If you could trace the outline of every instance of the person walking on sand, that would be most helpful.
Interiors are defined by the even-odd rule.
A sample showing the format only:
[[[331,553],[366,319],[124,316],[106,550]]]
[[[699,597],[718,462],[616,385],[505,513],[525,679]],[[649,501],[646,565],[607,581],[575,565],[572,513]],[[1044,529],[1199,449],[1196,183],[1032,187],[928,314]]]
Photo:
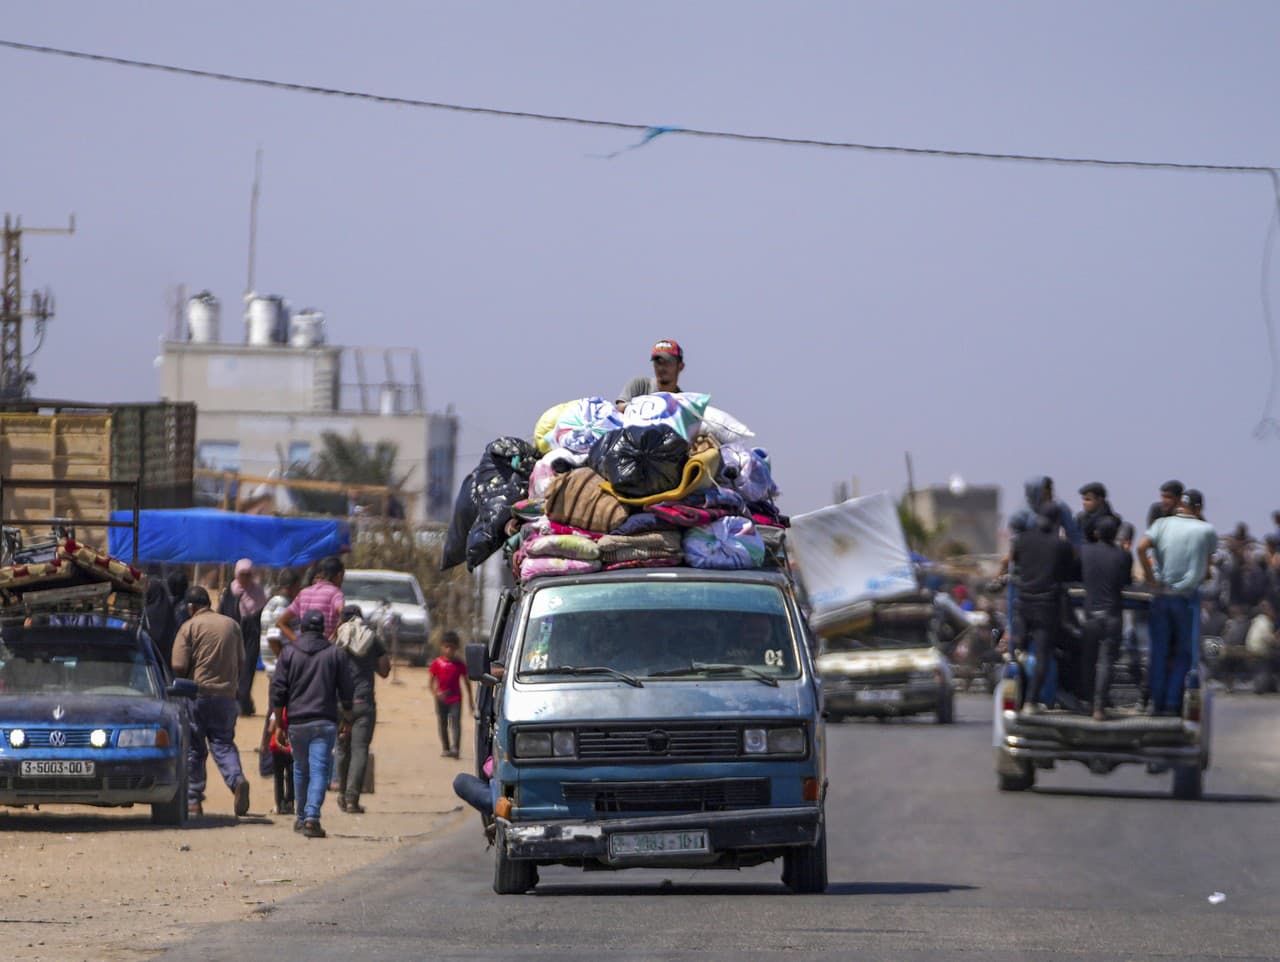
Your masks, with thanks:
[[[465,689],[468,711],[474,711],[474,703],[470,683],[467,678],[465,663],[458,658],[459,637],[456,631],[450,630],[444,633],[441,642],[441,654],[430,664],[430,689],[435,699],[440,739],[443,747],[442,757],[458,758],[460,753],[462,693]]]
[[[350,660],[354,687],[351,723],[338,739],[336,757],[339,810],[352,814],[362,814],[364,810],[359,801],[369,763],[371,742],[376,722],[375,675],[386,679],[390,672],[390,657],[376,633],[364,620],[359,605],[351,604],[343,608],[342,621],[336,633],[335,645],[346,653]]]
[[[300,590],[277,622],[284,639],[293,642],[297,636],[296,627],[308,611],[317,610],[322,613],[324,620],[323,636],[327,639],[333,639],[346,600],[341,589],[345,573],[345,567],[341,559],[336,556],[330,556],[323,559],[317,567],[314,581]]]
[[[250,717],[257,713],[252,697],[252,689],[260,654],[261,628],[261,613],[268,601],[265,590],[256,576],[253,561],[248,558],[241,558],[235,565],[233,581],[223,594],[219,607],[219,613],[231,618],[239,624],[243,641],[244,660],[238,688],[237,698],[241,714]]]
[[[307,611],[300,622],[302,630],[292,644],[283,647],[270,687],[272,711],[287,710],[289,738],[293,756],[297,816],[294,828],[309,838],[323,838],[327,835],[320,822],[320,813],[329,783],[333,754],[341,720],[344,728],[349,724],[354,690],[350,660],[343,650],[330,644],[324,633],[325,619],[321,611]]]
[[[203,814],[202,804],[205,796],[207,756],[211,754],[227,786],[234,794],[234,811],[237,817],[246,815],[249,805],[249,787],[234,740],[238,707],[236,698],[244,651],[239,625],[235,621],[212,610],[209,595],[203,587],[188,588],[185,599],[192,615],[179,629],[174,642],[172,668],[175,677],[195,680],[199,690],[190,714],[190,743],[188,753],[188,815],[196,818]]]

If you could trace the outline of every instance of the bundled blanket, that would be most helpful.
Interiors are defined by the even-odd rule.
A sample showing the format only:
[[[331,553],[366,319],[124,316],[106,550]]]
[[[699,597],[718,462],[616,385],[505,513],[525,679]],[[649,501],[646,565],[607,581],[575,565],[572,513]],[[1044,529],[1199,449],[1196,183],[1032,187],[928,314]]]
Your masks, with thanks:
[[[628,513],[627,509],[612,495],[602,489],[600,477],[587,466],[553,478],[547,488],[545,510],[547,517],[553,521],[590,531],[609,532],[621,525]]]
[[[629,562],[661,560],[665,563],[679,564],[682,556],[682,534],[676,530],[666,530],[634,535],[604,535],[598,543],[600,559],[608,566]]]

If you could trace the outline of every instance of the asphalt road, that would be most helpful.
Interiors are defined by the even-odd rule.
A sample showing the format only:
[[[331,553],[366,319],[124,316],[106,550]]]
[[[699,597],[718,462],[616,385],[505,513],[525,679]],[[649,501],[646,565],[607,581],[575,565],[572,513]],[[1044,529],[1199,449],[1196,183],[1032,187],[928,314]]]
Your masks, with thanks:
[[[169,962],[231,962],[270,957],[275,962],[372,959],[635,959],[975,960],[1278,959],[1280,950],[1280,698],[1237,695],[1216,701],[1213,763],[1201,802],[1175,802],[1170,797],[1170,778],[1126,767],[1102,778],[1077,765],[1042,773],[1036,790],[1006,795],[995,790],[987,696],[961,696],[956,726],[943,728],[927,720],[846,723],[830,727],[830,889],[825,896],[791,896],[780,886],[777,863],[741,872],[635,871],[613,874],[542,868],[540,886],[530,895],[498,897],[491,892],[492,864],[476,819],[467,818],[453,831],[334,884],[282,904],[268,917],[212,928],[162,957]]]

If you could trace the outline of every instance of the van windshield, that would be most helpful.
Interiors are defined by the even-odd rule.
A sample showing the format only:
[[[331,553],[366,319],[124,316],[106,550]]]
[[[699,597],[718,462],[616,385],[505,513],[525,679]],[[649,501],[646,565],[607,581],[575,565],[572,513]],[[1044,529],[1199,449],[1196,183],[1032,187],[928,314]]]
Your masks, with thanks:
[[[529,682],[598,681],[610,677],[602,672],[585,674],[555,669],[607,668],[631,677],[688,680],[741,677],[768,680],[799,677],[799,659],[783,593],[775,585],[708,582],[617,582],[544,587],[534,595],[518,658],[518,677]]]

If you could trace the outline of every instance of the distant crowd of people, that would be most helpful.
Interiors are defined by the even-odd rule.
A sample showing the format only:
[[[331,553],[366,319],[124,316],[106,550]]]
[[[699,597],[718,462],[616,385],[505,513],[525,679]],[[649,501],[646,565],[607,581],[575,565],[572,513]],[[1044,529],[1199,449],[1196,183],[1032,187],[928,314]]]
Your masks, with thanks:
[[[1003,643],[1009,653],[1026,652],[1031,667],[1023,711],[1035,713],[1051,703],[1068,704],[1077,701],[1097,719],[1106,719],[1115,662],[1124,638],[1134,645],[1135,624],[1125,617],[1123,593],[1137,574],[1153,594],[1144,623],[1148,652],[1143,690],[1153,715],[1177,715],[1181,710],[1186,675],[1198,661],[1202,634],[1231,635],[1243,651],[1270,651],[1276,643],[1274,615],[1280,602],[1280,511],[1273,516],[1278,529],[1257,543],[1242,524],[1221,540],[1204,515],[1204,494],[1173,479],[1160,486],[1158,499],[1149,507],[1142,536],[1111,507],[1104,484],[1093,481],[1078,488],[1082,506],[1075,514],[1056,496],[1051,478],[1040,476],[1027,482],[1026,505],[1010,517],[1011,548],[1001,567],[1008,580],[1007,627]],[[1067,617],[1067,591],[1072,584],[1083,585],[1083,622]]]
[[[234,579],[214,606],[208,585],[191,585],[182,569],[148,581],[144,628],[176,678],[192,679],[199,688],[190,713],[190,744],[187,762],[187,816],[202,817],[207,784],[207,760],[210,755],[233,797],[236,816],[248,813],[250,789],[235,741],[236,718],[257,713],[251,694],[263,637],[276,657],[260,749],[260,773],[275,775],[275,812],[295,815],[294,829],[309,838],[326,837],[319,817],[328,790],[336,792],[341,812],[364,813],[360,800],[370,762],[370,747],[376,722],[375,677],[389,677],[390,657],[375,627],[366,622],[358,605],[347,604],[342,589],[346,567],[337,556],[323,559],[302,577],[290,568],[279,571],[270,595],[259,579],[252,559],[241,559],[235,566]],[[440,657],[430,666],[430,687],[436,703],[444,754],[458,758],[462,694],[470,695],[456,633],[446,632]]]

